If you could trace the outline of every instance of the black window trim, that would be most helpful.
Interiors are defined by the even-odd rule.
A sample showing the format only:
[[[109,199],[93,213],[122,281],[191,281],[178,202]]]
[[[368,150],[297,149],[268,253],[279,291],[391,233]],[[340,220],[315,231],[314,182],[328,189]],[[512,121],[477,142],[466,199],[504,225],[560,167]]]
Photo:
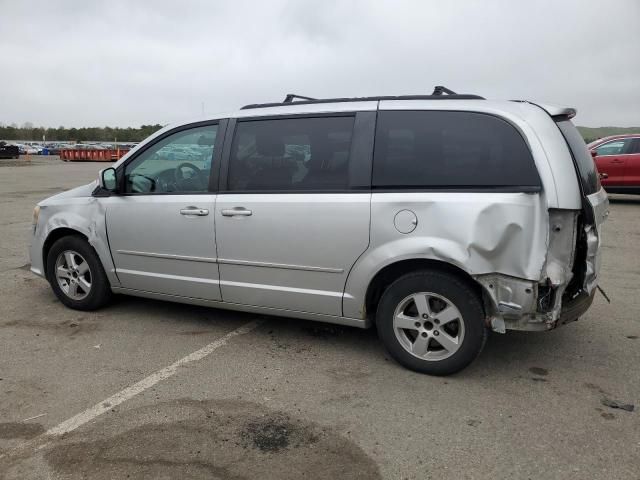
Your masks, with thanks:
[[[552,116],[550,115],[562,137],[569,152],[574,166],[575,173],[582,199],[583,209],[582,209],[586,214],[589,222],[593,222],[593,217],[592,208],[587,208],[588,200],[585,199],[590,195],[597,193],[602,187],[598,178],[597,180],[599,188],[595,191],[590,193],[586,193],[582,175],[575,153],[565,133],[560,126],[560,122],[568,121],[576,129],[578,128],[573,123],[570,116],[566,115],[562,115]],[[597,167],[594,160],[594,166],[597,176]]]
[[[458,185],[448,185],[440,187],[436,186],[418,187],[413,185],[409,186],[386,186],[372,187],[372,193],[520,193],[535,194],[543,191],[542,186],[520,185],[497,186],[487,185]]]
[[[155,138],[149,143],[144,145],[141,149],[116,168],[116,176],[118,183],[118,196],[150,196],[173,195],[210,195],[216,193],[220,171],[220,161],[216,162],[214,160],[221,157],[221,153],[223,150],[223,141],[219,141],[225,139],[225,134],[228,124],[228,119],[211,120],[194,122],[178,126],[167,131]],[[153,146],[170,136],[179,132],[212,125],[217,125],[216,140],[212,154],[212,162],[207,191],[193,192],[126,192],[125,187],[125,170],[128,165]]]
[[[299,195],[308,194],[367,193],[371,192],[371,175],[373,159],[373,146],[376,122],[376,110],[364,110],[362,111],[328,112],[293,114],[289,113],[276,115],[249,116],[229,119],[225,137],[217,193],[245,195],[254,194],[295,194]],[[232,145],[238,123],[253,121],[322,118],[335,118],[337,117],[353,117],[354,121],[349,156],[349,171],[353,168],[356,173],[356,177],[350,179],[352,185],[346,189],[264,190],[232,190],[228,188],[229,167]]]
[[[502,116],[492,113],[473,110],[467,110],[449,109],[445,110],[435,109],[384,109],[377,113],[392,112],[439,112],[462,113],[471,113],[493,117],[506,123],[512,127],[522,139],[529,153],[535,169],[538,185],[509,185],[503,186],[479,185],[454,185],[432,186],[422,187],[413,185],[409,186],[386,185],[376,186],[373,185],[373,173],[371,177],[371,191],[375,193],[384,193],[403,192],[412,193],[427,192],[454,193],[458,192],[473,193],[528,193],[532,194],[541,193],[543,189],[542,181],[531,147],[527,138],[518,126],[508,119]],[[374,168],[375,156],[375,151],[372,160],[372,173]],[[377,120],[376,122],[376,135],[377,133]]]

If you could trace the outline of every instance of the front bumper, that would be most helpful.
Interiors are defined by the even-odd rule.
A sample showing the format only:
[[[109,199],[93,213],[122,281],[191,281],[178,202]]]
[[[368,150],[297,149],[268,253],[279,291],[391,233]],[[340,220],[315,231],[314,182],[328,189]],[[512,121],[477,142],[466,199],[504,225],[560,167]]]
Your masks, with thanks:
[[[36,227],[36,231],[31,234],[30,241],[29,251],[30,263],[30,271],[38,276],[45,277],[45,272],[43,256],[43,248],[44,240],[39,233],[38,229]]]

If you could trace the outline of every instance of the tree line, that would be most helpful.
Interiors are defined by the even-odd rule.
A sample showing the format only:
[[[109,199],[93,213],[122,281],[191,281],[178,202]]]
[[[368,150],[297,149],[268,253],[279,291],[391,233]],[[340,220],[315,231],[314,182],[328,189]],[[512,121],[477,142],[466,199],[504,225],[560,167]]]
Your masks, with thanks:
[[[578,129],[585,140],[586,144],[607,136],[623,134],[635,134],[640,133],[640,127],[617,127],[613,126],[599,127],[587,127],[577,126]]]
[[[42,141],[43,137],[52,142],[76,142],[91,141],[112,142],[116,140],[120,142],[138,142],[160,129],[162,125],[158,124],[152,125],[143,125],[137,128],[99,127],[66,128],[62,126],[55,128],[36,127],[29,121],[20,126],[14,123],[7,125],[0,123],[0,140]],[[601,127],[595,128],[577,127],[587,143],[604,136],[622,133],[640,133],[640,127]]]
[[[42,141],[44,136],[47,142],[74,142],[93,141],[112,142],[116,140],[119,142],[138,142],[162,128],[161,124],[149,125],[143,125],[138,128],[100,127],[66,128],[62,126],[55,128],[34,127],[29,121],[20,127],[15,124],[5,125],[0,123],[0,140]]]

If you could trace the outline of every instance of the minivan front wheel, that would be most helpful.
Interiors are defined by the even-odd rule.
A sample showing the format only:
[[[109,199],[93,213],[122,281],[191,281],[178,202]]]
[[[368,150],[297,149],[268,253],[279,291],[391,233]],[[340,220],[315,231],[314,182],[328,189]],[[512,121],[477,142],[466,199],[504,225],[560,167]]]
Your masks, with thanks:
[[[421,271],[404,275],[391,284],[382,295],[378,306],[376,318],[379,334],[385,346],[394,359],[406,367],[419,372],[435,375],[448,375],[461,370],[471,363],[481,352],[487,337],[487,330],[484,324],[483,308],[476,292],[456,276],[446,272],[434,271]]]
[[[77,236],[66,236],[56,241],[51,247],[47,256],[47,277],[54,292],[60,301],[68,307],[79,310],[94,310],[106,304],[111,299],[111,292],[109,283],[101,263],[93,248],[83,239]]]
[[[92,281],[92,272],[86,259],[79,253],[73,250],[65,250],[58,255],[55,265],[54,274],[59,287],[68,297],[74,300],[81,300],[87,297],[91,293]]]

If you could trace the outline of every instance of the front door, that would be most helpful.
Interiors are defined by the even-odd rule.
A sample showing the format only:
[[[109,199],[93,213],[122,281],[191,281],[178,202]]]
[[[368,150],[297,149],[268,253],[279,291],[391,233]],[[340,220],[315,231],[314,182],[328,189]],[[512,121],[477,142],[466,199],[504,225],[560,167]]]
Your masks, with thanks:
[[[595,160],[599,174],[606,174],[606,178],[602,178],[601,182],[604,187],[611,186],[620,186],[624,184],[624,177],[626,165],[626,157],[625,153],[630,141],[629,139],[616,139],[601,145],[596,148],[596,155]]]
[[[370,163],[370,153],[352,143],[355,115],[333,117],[248,120],[238,121],[231,144],[227,170],[216,206],[216,226],[222,297],[225,302],[331,315],[341,315],[343,291],[349,271],[359,256],[367,249],[369,240],[370,192],[356,188],[369,182],[370,164],[358,167],[359,160]],[[371,137],[373,133],[373,116],[371,116]],[[369,175],[364,182],[358,177]]]
[[[164,136],[127,162],[120,173],[122,194],[105,199],[108,239],[118,278],[124,288],[163,294],[213,300],[220,300],[219,277],[216,255],[214,223],[215,195],[209,187],[214,154],[218,129],[216,124],[201,125],[184,128]]]

